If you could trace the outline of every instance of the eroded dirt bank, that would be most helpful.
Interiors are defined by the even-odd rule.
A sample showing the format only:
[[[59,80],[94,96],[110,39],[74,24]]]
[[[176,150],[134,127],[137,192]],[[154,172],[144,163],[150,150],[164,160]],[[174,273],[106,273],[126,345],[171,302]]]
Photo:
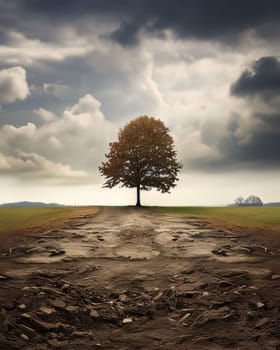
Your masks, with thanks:
[[[17,245],[0,250],[0,349],[193,349],[280,349],[280,274],[279,270],[280,240],[266,242],[265,238],[217,229],[194,218],[158,215],[146,210],[137,210],[126,208],[104,208],[99,215],[70,221],[64,228],[28,236]]]

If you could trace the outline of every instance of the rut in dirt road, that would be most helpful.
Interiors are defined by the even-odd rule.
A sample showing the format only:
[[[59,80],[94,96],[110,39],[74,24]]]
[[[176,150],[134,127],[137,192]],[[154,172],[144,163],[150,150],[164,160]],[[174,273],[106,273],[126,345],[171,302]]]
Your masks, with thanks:
[[[262,241],[254,241],[251,236],[218,229],[196,218],[162,215],[158,215],[147,209],[136,210],[131,208],[103,208],[98,216],[71,220],[60,230],[55,229],[29,236],[19,245],[0,251],[2,269],[0,279],[1,286],[0,349],[180,349],[280,349],[279,308],[280,304],[279,241],[267,248]]]
[[[187,258],[196,257],[210,257],[222,260],[225,256],[227,261],[233,261],[261,260],[256,256],[251,256],[251,248],[240,246],[236,239],[240,236],[227,231],[214,229],[207,224],[201,222],[194,218],[186,218],[163,216],[158,217],[144,210],[104,208],[96,218],[90,219],[85,223],[83,221],[70,224],[70,226],[60,230],[51,230],[36,237],[28,249],[23,247],[28,254],[17,261],[23,262],[44,263],[48,262],[71,261],[71,259],[92,258],[127,258],[131,260],[140,259],[151,259],[158,256]],[[263,247],[255,247],[254,249],[269,254]],[[21,248],[14,248],[12,253],[16,254]]]

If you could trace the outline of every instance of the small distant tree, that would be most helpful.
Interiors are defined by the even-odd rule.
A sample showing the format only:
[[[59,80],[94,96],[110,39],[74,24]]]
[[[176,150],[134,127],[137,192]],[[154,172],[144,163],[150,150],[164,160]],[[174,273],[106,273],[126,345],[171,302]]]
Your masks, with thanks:
[[[168,192],[172,188],[176,186],[175,183],[178,180],[177,175],[178,171],[182,168],[182,164],[176,159],[176,153],[174,146],[173,138],[169,135],[169,130],[161,120],[146,116],[141,116],[129,122],[119,133],[118,141],[110,143],[110,151],[106,155],[107,161],[102,163],[99,169],[100,173],[107,179],[103,186],[109,188],[119,185],[122,187],[136,188],[137,197],[136,206],[141,207],[140,194],[140,190],[150,190],[154,188],[163,193]]]
[[[245,200],[242,196],[238,196],[240,197],[236,198],[234,202],[235,202],[235,204],[240,206],[240,205],[244,204]]]

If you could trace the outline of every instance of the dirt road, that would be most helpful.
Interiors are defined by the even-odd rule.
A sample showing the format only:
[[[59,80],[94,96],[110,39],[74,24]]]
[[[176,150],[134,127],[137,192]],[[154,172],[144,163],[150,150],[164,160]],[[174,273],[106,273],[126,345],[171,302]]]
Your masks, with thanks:
[[[0,350],[21,349],[123,349],[237,349],[280,349],[280,274],[279,270],[280,238],[270,241],[248,234],[236,233],[218,229],[195,218],[159,215],[147,210],[137,210],[129,208],[103,208],[98,216],[84,217],[68,222],[64,228],[27,236],[16,245],[0,250]]]

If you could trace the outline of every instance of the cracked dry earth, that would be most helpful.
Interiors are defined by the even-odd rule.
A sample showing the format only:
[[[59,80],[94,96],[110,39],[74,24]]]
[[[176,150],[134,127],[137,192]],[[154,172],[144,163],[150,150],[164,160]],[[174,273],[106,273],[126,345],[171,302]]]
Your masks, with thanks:
[[[264,237],[232,232],[215,228],[207,223],[191,217],[160,215],[147,210],[137,210],[129,208],[103,208],[98,215],[79,218],[68,222],[63,228],[27,236],[17,245],[0,250],[1,269],[0,274],[0,349],[6,350],[19,349],[160,349],[255,349],[280,349],[280,286],[279,263],[280,249],[279,238],[267,241]]]

